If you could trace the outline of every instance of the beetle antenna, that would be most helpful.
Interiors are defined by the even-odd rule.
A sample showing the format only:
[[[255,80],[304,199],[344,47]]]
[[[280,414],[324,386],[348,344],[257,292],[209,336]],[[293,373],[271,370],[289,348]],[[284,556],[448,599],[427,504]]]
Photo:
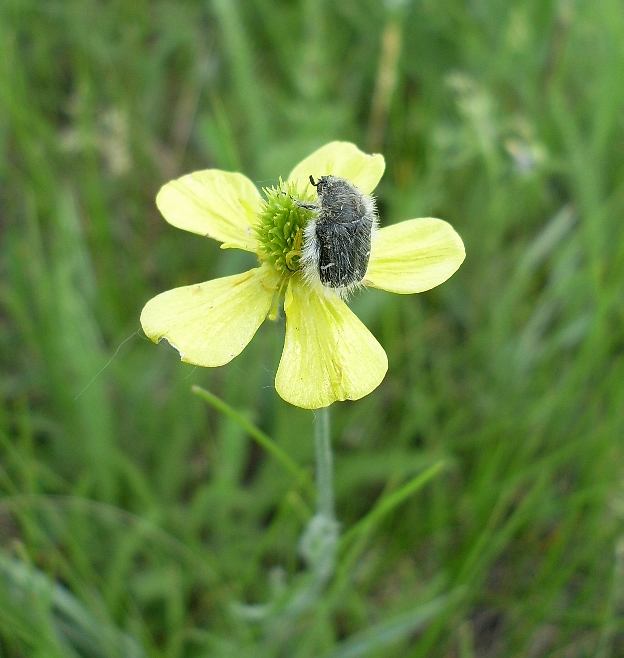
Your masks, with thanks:
[[[318,182],[315,183],[312,174],[311,176],[310,174],[309,179],[311,183],[314,187],[318,187]]]

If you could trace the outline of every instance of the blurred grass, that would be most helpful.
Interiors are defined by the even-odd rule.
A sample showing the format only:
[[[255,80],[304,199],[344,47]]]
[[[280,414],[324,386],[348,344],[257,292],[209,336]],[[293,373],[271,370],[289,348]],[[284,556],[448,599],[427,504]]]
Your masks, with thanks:
[[[156,2],[6,0],[0,4],[0,625],[0,656],[346,656],[567,657],[624,655],[623,469],[624,355],[624,13],[618,0],[384,2],[377,0]],[[139,309],[156,292],[243,269],[249,255],[219,252],[217,244],[168,227],[154,207],[158,186],[180,173],[207,167],[242,170],[260,185],[273,182],[311,150],[333,138],[382,148],[388,167],[378,193],[383,224],[428,214],[451,221],[465,240],[468,258],[458,273],[439,289],[412,298],[367,291],[352,304],[389,352],[389,374],[374,395],[334,409],[338,511],[345,532],[394,499],[403,501],[342,555],[338,577],[315,607],[291,622],[252,622],[240,604],[264,604],[301,573],[296,543],[311,511],[307,488],[253,442],[244,425],[210,408],[190,390],[196,384],[214,392],[272,439],[278,449],[312,473],[312,414],[285,405],[272,390],[284,329],[268,322],[241,356],[224,368],[208,372],[181,364],[173,350],[152,345],[139,334]],[[401,493],[441,460],[446,468],[404,500]]]

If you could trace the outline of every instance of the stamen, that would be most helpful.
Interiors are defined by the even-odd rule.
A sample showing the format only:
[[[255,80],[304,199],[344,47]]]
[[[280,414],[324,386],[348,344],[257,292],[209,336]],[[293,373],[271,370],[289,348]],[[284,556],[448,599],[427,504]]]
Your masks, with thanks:
[[[286,254],[285,258],[286,266],[293,272],[299,269],[299,262],[294,262],[294,259],[300,259],[302,255],[303,232],[300,228],[296,233],[293,243],[293,249]]]

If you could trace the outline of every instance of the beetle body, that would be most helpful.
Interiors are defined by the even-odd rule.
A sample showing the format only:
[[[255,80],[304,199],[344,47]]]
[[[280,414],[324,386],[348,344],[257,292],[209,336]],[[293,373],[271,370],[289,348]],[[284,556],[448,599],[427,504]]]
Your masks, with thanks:
[[[306,204],[304,206],[316,210],[316,216],[309,221],[304,231],[303,254],[302,262],[306,279],[312,283],[318,283],[339,293],[347,292],[362,282],[366,272],[370,256],[372,236],[376,228],[377,218],[374,200],[371,196],[365,195],[355,186],[347,180],[336,176],[321,176],[316,183],[310,175],[310,182],[317,188],[318,205]]]

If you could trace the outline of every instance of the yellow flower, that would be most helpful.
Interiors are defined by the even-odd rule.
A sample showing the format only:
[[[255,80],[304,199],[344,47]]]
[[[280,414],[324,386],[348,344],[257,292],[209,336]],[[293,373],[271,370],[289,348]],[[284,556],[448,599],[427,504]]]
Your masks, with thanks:
[[[301,408],[322,408],[338,400],[356,400],[368,394],[381,383],[387,370],[387,357],[382,347],[334,290],[313,287],[303,275],[299,261],[304,224],[315,214],[309,207],[314,198],[310,178],[332,175],[349,181],[368,196],[382,177],[385,167],[383,155],[365,155],[351,143],[333,142],[321,148],[299,163],[280,187],[264,190],[265,200],[252,182],[242,174],[213,170],[195,172],[165,184],[155,200],[163,216],[171,225],[221,241],[223,248],[238,248],[258,254],[259,266],[245,273],[170,290],[150,300],[142,311],[141,322],[146,335],[156,343],[163,338],[175,347],[184,362],[207,367],[225,365],[243,350],[267,316],[273,317],[283,295],[286,320],[285,342],[274,385],[281,398]],[[397,293],[418,293],[440,285],[456,271],[466,256],[461,239],[449,224],[434,217],[410,220],[378,230],[373,235],[370,258],[362,284]]]

